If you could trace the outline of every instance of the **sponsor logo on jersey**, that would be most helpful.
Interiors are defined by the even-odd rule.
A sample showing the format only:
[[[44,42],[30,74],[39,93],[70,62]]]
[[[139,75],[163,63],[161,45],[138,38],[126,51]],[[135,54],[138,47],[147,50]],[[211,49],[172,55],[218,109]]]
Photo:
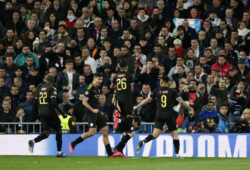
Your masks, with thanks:
[[[125,77],[125,74],[120,74],[116,77]]]
[[[168,94],[168,90],[164,90],[160,92],[162,93],[160,94]]]

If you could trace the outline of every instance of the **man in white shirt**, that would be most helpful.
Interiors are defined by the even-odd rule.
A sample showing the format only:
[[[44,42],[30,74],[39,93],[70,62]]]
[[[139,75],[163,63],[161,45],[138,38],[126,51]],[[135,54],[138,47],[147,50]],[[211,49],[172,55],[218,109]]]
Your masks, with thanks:
[[[84,64],[86,64],[90,65],[92,72],[92,73],[96,73],[96,69],[97,65],[96,67],[96,62],[90,55],[89,49],[85,47],[82,49],[82,55],[84,62]]]

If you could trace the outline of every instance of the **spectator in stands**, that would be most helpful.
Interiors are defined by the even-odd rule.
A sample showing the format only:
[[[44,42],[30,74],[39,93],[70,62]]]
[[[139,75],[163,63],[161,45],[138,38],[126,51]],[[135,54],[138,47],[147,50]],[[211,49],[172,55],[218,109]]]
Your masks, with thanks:
[[[100,104],[99,109],[102,114],[104,117],[106,121],[111,122],[112,122],[113,114],[112,107],[106,103],[106,96],[103,94],[102,93],[99,97],[99,102]]]
[[[137,16],[138,26],[139,30],[139,34],[142,35],[143,35],[144,31],[148,26],[149,22],[149,17],[146,13],[146,10],[143,8],[141,8],[140,7],[139,12]]]
[[[219,110],[218,120],[218,124],[217,128],[218,132],[223,133],[229,133],[230,131],[228,116],[228,110],[229,112],[228,105],[226,104],[221,104]]]
[[[61,109],[62,107],[62,110],[64,106],[67,105],[73,106],[73,104],[70,100],[70,96],[68,92],[64,92],[62,95],[62,102],[57,106]]]
[[[222,103],[229,101],[228,100],[228,92],[226,86],[226,80],[221,78],[222,79],[216,80],[214,81],[216,81],[216,85],[212,87],[210,94],[215,95],[216,97],[216,105],[218,109],[219,107]]]
[[[4,85],[8,87],[9,89],[11,87],[12,83],[12,79],[6,72],[5,68],[1,66],[0,67],[0,78],[4,79]]]
[[[197,89],[197,81],[194,79],[190,81],[190,85],[185,86],[183,92],[181,93],[181,97],[182,97],[184,101],[189,101],[189,106],[191,106],[194,110],[195,111],[195,115],[190,115],[189,121],[191,122],[194,121],[198,122],[199,114],[202,108],[201,104],[202,102],[201,94],[200,93]]]
[[[195,72],[194,77],[197,82],[199,82],[206,83],[207,75],[204,71],[203,67],[201,65],[197,64],[195,67],[195,71],[194,74]]]
[[[245,91],[245,85],[246,83],[243,79],[238,82],[237,81],[237,86],[232,88],[231,92],[230,93],[230,100],[229,105],[230,103],[229,121],[231,127],[239,120],[241,116],[244,109],[245,109],[246,105],[247,96],[249,95],[249,92]]]
[[[13,11],[12,15],[12,19],[7,21],[6,26],[7,28],[11,28],[15,29],[13,30],[16,35],[19,36],[20,36],[20,34],[25,25],[24,26],[24,22],[23,22],[21,17],[19,11]],[[14,43],[13,45],[15,45]]]
[[[71,8],[67,10],[67,16],[65,21],[66,23],[66,27],[74,27],[75,24],[77,19],[75,15],[74,10]]]
[[[242,58],[241,57],[238,61],[238,65],[239,73],[240,76],[247,76],[250,71],[250,70],[246,65],[246,59]]]
[[[6,34],[0,41],[2,44],[7,45],[13,45],[14,46],[15,45],[17,40],[17,36],[15,34],[13,29],[12,28],[8,28],[6,32]]]
[[[93,73],[91,69],[91,66],[87,64],[85,64],[83,68],[83,74],[85,77],[85,81],[88,85],[89,84],[92,82],[93,78]]]
[[[4,78],[0,77],[0,102],[1,104],[3,100],[5,96],[5,95],[9,94],[10,91],[9,86],[8,88],[5,84],[5,82]]]
[[[24,111],[24,116],[23,114],[22,122],[34,122],[36,120],[37,116],[36,110],[35,108],[34,95],[32,91],[27,91],[25,96],[26,100],[18,105],[20,106],[18,107],[22,107]],[[17,116],[18,118],[18,115]]]
[[[208,94],[210,94],[212,88],[214,84],[214,76],[211,74],[210,73],[207,77],[206,82],[206,89]]]
[[[60,0],[54,0],[53,2],[53,6],[49,7],[46,11],[45,16],[45,20],[48,20],[51,13],[55,13],[56,16],[58,21],[63,20],[64,20],[66,16],[66,12],[64,8],[63,4],[61,4]]]
[[[15,58],[14,62],[16,66],[24,66],[26,61],[29,56],[32,57],[37,68],[38,67],[39,69],[39,61],[36,55],[30,51],[30,50],[29,46],[25,45],[22,48],[22,53],[21,53]]]
[[[12,109],[11,104],[9,101],[4,100],[2,103],[0,111],[0,121],[3,122],[13,122],[15,118],[15,113]],[[3,133],[12,133],[13,129],[8,127],[9,126],[0,126],[0,132]]]
[[[213,102],[211,101],[209,101],[204,110],[200,112],[199,116],[199,120],[205,120],[209,118],[214,118],[218,116],[218,112],[215,110],[215,106]]]
[[[73,67],[73,62],[71,59],[67,59],[65,62],[65,66],[66,68],[62,71],[58,73],[56,84],[58,95],[59,99],[61,99],[64,92],[67,92],[69,95],[69,99],[72,101],[74,101],[76,93],[76,91],[79,85],[79,73],[74,70]]]
[[[149,122],[153,122],[155,117],[156,112],[155,111],[154,106],[155,108],[155,102],[154,100],[152,101],[147,105],[142,106],[139,113],[141,115],[139,115],[142,119],[142,121]],[[152,93],[151,89],[150,84],[149,84],[146,83],[142,85],[142,89],[138,95],[143,97],[143,99],[147,98]],[[137,96],[137,103],[139,99],[138,98]]]
[[[250,109],[248,108],[246,108],[243,112],[241,118],[238,122],[237,121],[232,129],[232,132],[235,133],[249,133],[250,131]]]
[[[219,68],[219,69],[223,76],[225,76],[229,75],[229,69],[232,65],[229,63],[228,62],[226,59],[227,58],[223,55],[220,55],[218,58],[218,59],[214,65],[212,65],[211,69],[211,73],[214,68]]]

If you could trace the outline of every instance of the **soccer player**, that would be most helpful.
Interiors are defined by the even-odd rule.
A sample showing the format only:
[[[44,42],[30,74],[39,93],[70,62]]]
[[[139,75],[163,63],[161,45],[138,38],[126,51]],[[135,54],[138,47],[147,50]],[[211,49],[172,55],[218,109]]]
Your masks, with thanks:
[[[103,77],[101,73],[95,73],[94,78],[92,82],[84,93],[84,97],[83,98],[82,103],[85,107],[88,120],[89,131],[83,134],[75,140],[70,143],[69,144],[69,149],[70,153],[74,154],[74,149],[76,145],[82,142],[86,139],[92,136],[97,132],[97,127],[102,132],[103,138],[103,142],[105,146],[107,153],[109,157],[113,155],[113,153],[109,142],[108,135],[108,127],[106,123],[105,119],[101,112],[99,110],[99,101],[100,91],[99,86],[100,88],[103,78]]]
[[[56,89],[53,85],[54,81],[54,77],[49,74],[45,76],[45,83],[42,83],[38,85],[36,95],[36,99],[38,103],[38,115],[40,119],[43,131],[40,135],[33,140],[29,140],[28,144],[30,152],[33,153],[34,145],[39,142],[49,137],[50,132],[50,127],[52,127],[56,132],[57,152],[56,158],[57,157],[65,157],[66,155],[61,151],[62,145],[62,132],[61,123],[56,111],[57,110],[63,117],[67,117],[67,113],[66,113],[59,108],[56,101],[56,96],[57,94]]]
[[[152,101],[152,99],[156,99],[157,101],[158,108],[157,109],[156,117],[154,130],[152,135],[148,135],[142,142],[141,140],[137,146],[136,151],[138,153],[139,153],[143,145],[148,142],[152,140],[157,138],[160,134],[165,123],[166,123],[168,128],[171,132],[173,136],[174,141],[173,141],[175,149],[175,157],[179,159],[179,147],[180,145],[177,131],[175,115],[174,114],[173,108],[177,103],[178,102],[183,106],[188,109],[191,113],[192,114],[194,114],[194,111],[192,107],[191,107],[182,100],[177,91],[168,87],[170,79],[165,75],[160,79],[160,88],[155,90],[154,91],[149,97],[145,99],[139,104],[132,109],[137,110],[139,107],[144,105]]]
[[[134,88],[133,77],[131,73],[127,72],[128,71],[128,67],[127,63],[122,61],[120,64],[120,71],[114,79],[113,81],[112,88],[116,87],[116,105],[118,110],[115,111],[115,115],[114,119],[118,119],[116,118],[120,116],[121,122],[120,124],[119,121],[115,121],[114,128],[118,127],[117,128],[118,133],[119,132],[123,132],[123,135],[119,144],[114,148],[114,152],[115,152],[113,156],[120,156],[125,157],[122,152],[125,146],[129,139],[135,135],[135,128],[139,127],[140,125],[140,118],[132,115],[133,108],[132,101],[132,92]]]

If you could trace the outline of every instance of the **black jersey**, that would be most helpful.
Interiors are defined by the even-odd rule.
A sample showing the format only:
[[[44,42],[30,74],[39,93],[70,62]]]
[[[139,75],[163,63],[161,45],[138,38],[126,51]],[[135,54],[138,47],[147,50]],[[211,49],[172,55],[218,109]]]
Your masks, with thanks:
[[[119,72],[115,78],[114,77],[113,83],[116,84],[116,96],[118,97],[122,95],[130,95],[132,94],[131,90],[130,85],[134,83],[133,81],[133,77],[131,73],[123,71]]]
[[[87,98],[88,98],[88,103],[92,108],[97,109],[99,108],[99,103],[100,89],[94,86],[92,82],[88,87],[84,93],[84,97]]]
[[[57,91],[56,93],[56,88],[51,85],[52,84],[46,83],[40,83],[37,88],[36,97],[38,101],[38,113],[40,117],[51,117],[56,116],[56,112],[55,109],[57,109],[53,106],[52,99],[52,98],[56,99]]]
[[[153,99],[156,99],[157,101],[157,112],[156,117],[164,119],[168,118],[168,117],[173,115],[173,108],[176,104],[177,106],[177,101],[180,97],[177,91],[173,89],[171,89],[167,87],[161,87],[158,89],[154,90],[152,94],[149,96]]]

